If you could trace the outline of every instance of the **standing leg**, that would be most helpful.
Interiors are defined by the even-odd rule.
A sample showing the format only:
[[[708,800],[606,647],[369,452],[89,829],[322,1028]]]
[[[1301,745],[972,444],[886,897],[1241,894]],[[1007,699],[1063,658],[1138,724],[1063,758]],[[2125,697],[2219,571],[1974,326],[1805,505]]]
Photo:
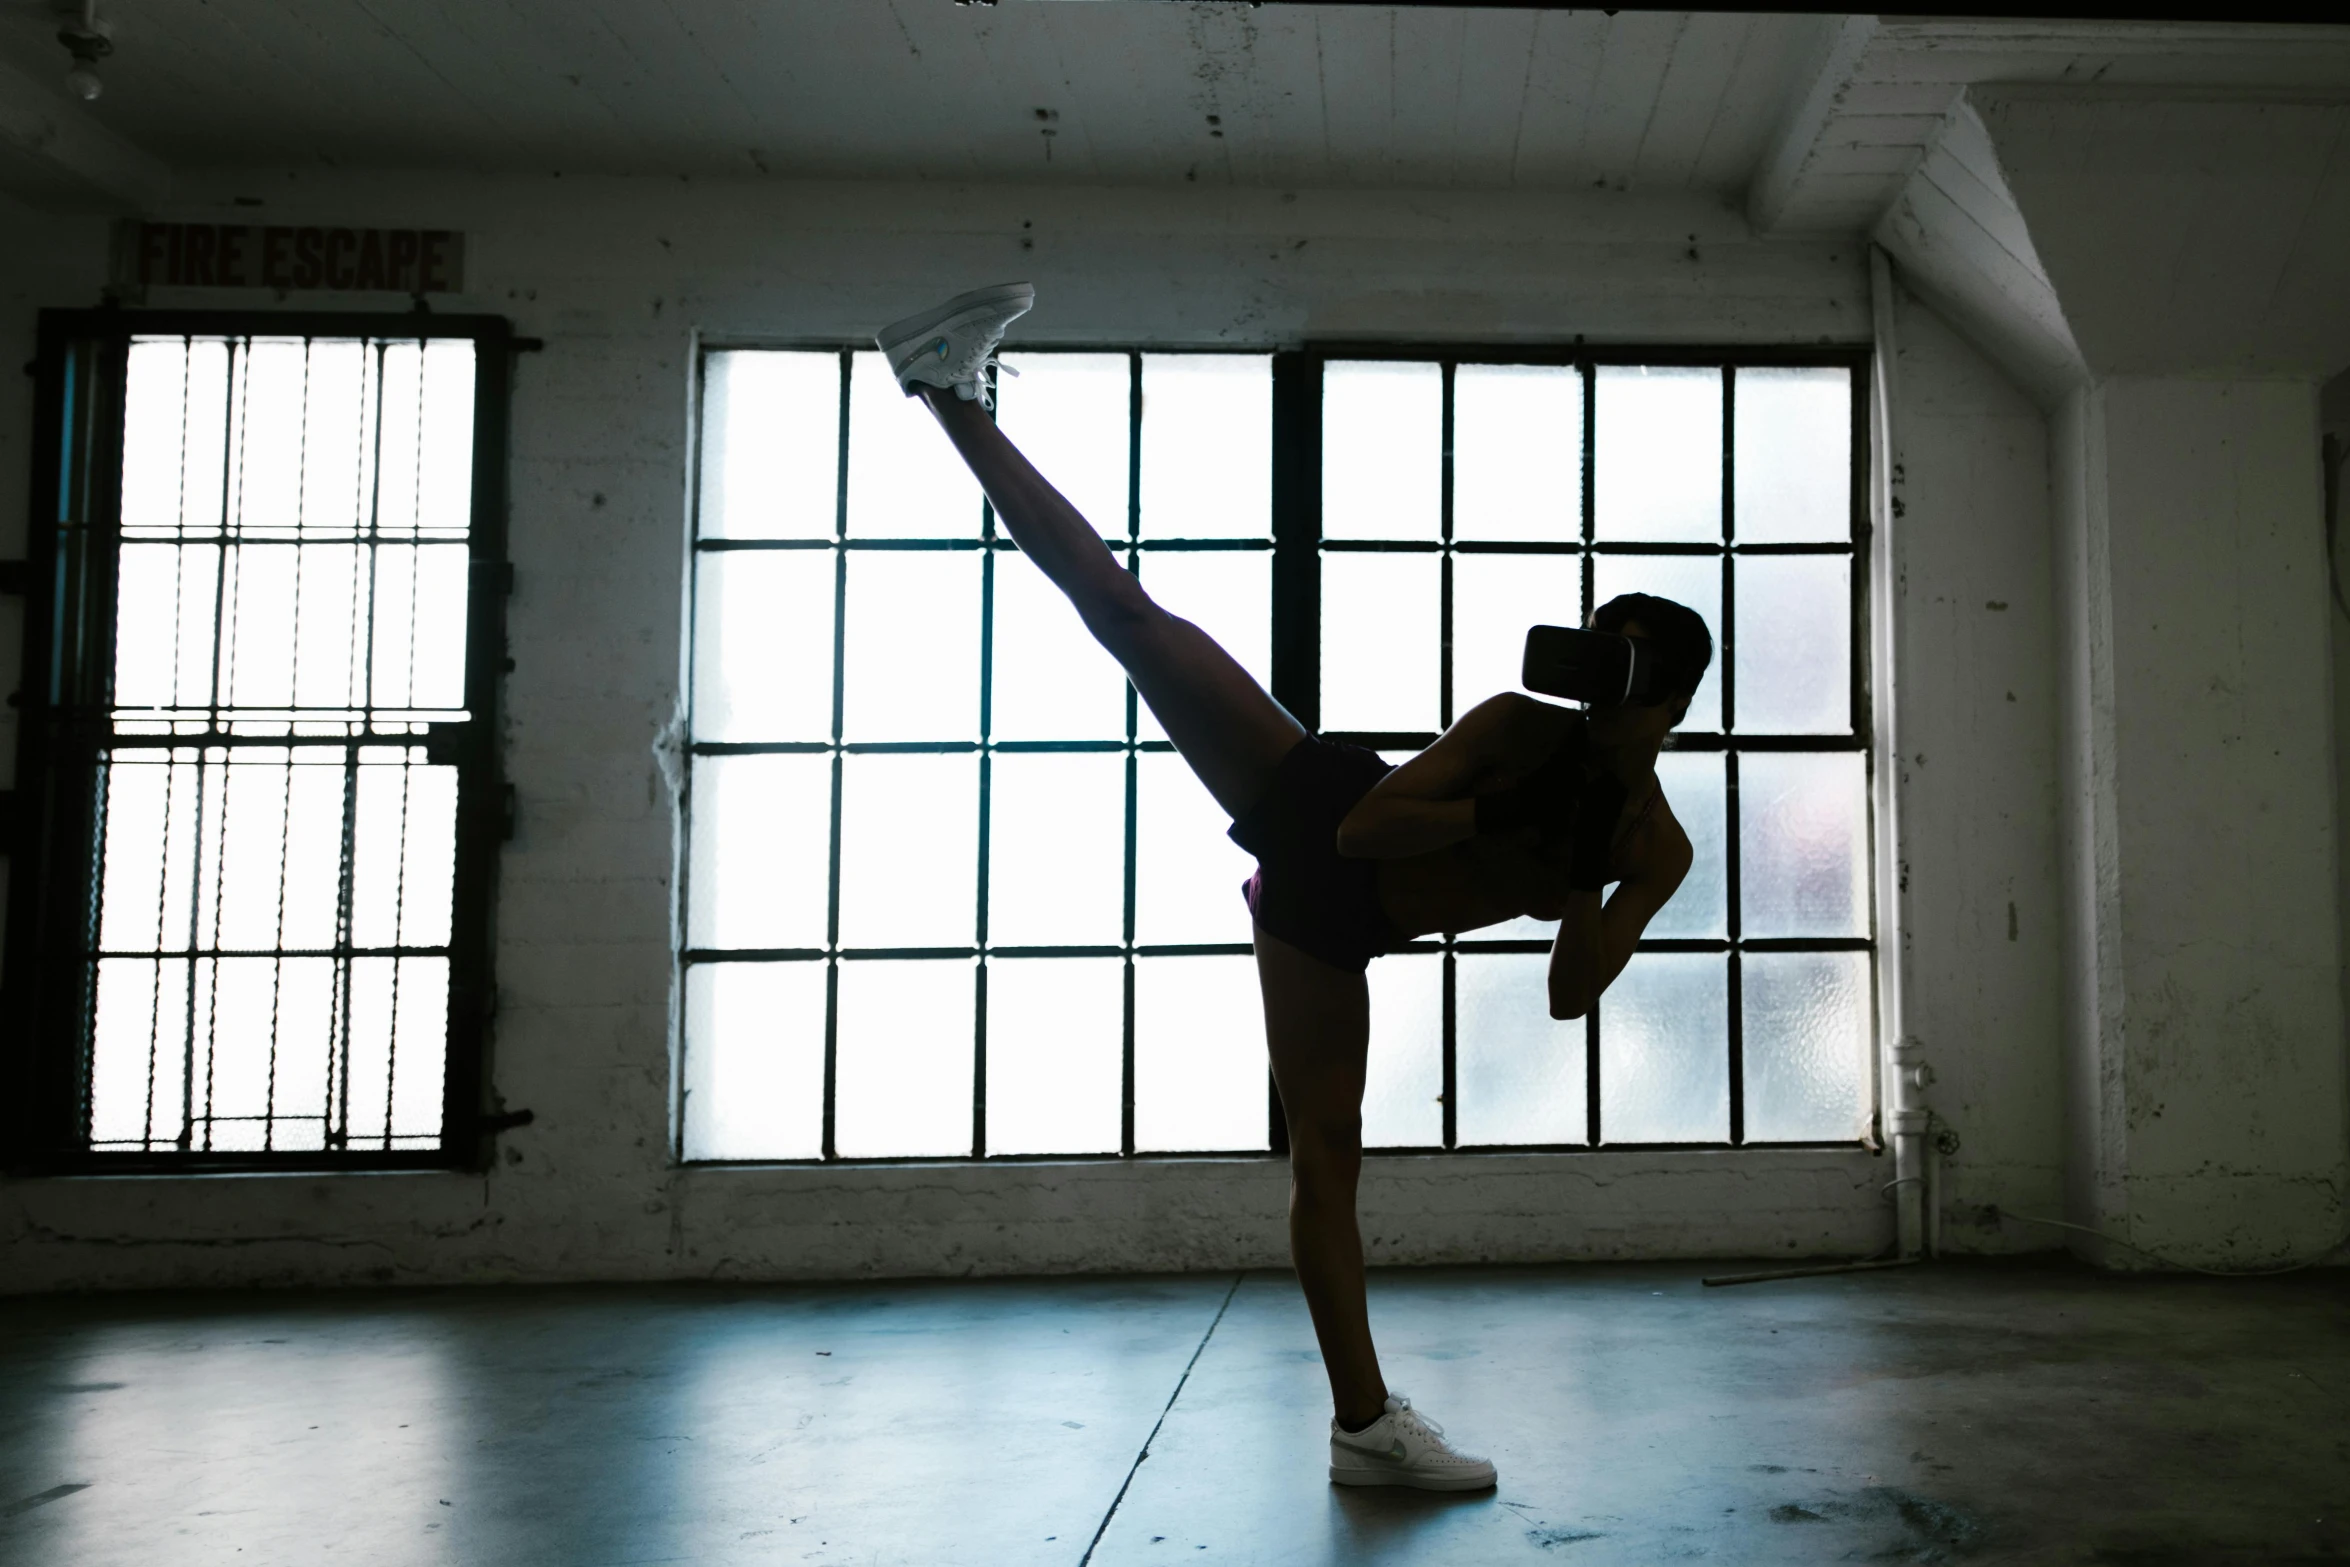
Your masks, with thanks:
[[[922,385],[918,390],[981,484],[1014,543],[1068,596],[1092,634],[1119,661],[1190,767],[1229,816],[1239,817],[1257,800],[1281,758],[1305,736],[1305,730],[1202,630],[1161,608],[1107,549],[1097,531],[1033,467],[975,401],[960,400],[951,390]]]
[[[1290,1232],[1293,1262],[1316,1329],[1339,1422],[1353,1429],[1380,1416],[1388,1393],[1379,1367],[1367,1315],[1365,1268],[1356,1210],[1356,1194],[1361,1162],[1361,1108],[1369,1033],[1366,977],[1332,968],[1258,928],[1255,941],[1271,1057],[1288,1127],[1292,1173]]]

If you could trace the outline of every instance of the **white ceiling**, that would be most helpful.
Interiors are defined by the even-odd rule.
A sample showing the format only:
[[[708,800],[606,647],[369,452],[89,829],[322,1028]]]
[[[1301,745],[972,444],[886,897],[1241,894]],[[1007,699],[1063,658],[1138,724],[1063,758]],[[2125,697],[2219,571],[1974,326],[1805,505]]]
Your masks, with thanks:
[[[101,0],[117,31],[104,98],[87,112],[121,136],[173,164],[433,166],[504,172],[760,174],[867,177],[1553,188],[1605,178],[1667,189],[1734,189],[1754,164],[1817,24],[1806,19],[1685,14],[1092,3],[967,6],[931,0]],[[0,55],[25,75],[56,79],[67,65],[48,0],[10,0]]]
[[[2046,80],[2350,90],[2350,28],[1955,22],[1661,12],[1028,0],[967,7],[944,0],[100,0],[117,38],[103,99],[87,107],[62,97],[58,0],[0,0],[0,187],[51,200],[71,188],[118,207],[151,203],[175,170],[302,166],[523,172],[1557,190],[1591,186],[1741,199],[1762,228],[1863,230],[1894,194],[1957,92],[1969,82]]]

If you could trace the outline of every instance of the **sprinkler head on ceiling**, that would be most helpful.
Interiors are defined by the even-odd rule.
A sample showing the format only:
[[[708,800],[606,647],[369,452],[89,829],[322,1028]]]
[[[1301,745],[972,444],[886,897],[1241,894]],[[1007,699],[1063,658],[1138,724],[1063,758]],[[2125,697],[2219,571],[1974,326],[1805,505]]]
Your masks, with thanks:
[[[79,18],[61,29],[57,36],[74,61],[65,76],[66,85],[83,101],[93,101],[101,95],[104,84],[97,72],[97,64],[112,53],[111,28],[97,19],[94,0],[87,0]]]

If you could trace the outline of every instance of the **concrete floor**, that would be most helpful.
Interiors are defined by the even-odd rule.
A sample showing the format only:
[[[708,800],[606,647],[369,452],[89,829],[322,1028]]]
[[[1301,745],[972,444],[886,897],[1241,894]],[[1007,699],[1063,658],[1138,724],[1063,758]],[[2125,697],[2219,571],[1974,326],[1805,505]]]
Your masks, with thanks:
[[[2275,1563],[2350,1560],[2350,1273],[2269,1281],[2121,1278],[2047,1265],[1965,1265],[1707,1291],[1694,1265],[1399,1272],[1374,1279],[1374,1309],[1393,1380],[1501,1469],[1499,1493],[1465,1498],[1335,1491],[1324,1479],[1325,1388],[1305,1313],[1286,1275],[777,1288],[609,1288],[41,1299],[0,1302],[0,1562],[32,1564],[358,1563],[581,1567],[628,1563],[1076,1564],[1295,1563],[2017,1562]]]

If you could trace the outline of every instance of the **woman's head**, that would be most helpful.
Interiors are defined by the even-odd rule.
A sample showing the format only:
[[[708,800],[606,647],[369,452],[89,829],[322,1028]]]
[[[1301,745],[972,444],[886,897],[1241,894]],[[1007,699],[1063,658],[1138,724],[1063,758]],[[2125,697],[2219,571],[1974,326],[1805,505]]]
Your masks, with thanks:
[[[1590,622],[1592,630],[1643,637],[1648,643],[1664,690],[1669,693],[1665,706],[1670,710],[1669,723],[1677,724],[1685,714],[1688,702],[1710,665],[1714,650],[1712,636],[1701,616],[1678,602],[1645,593],[1625,593],[1594,609]]]

